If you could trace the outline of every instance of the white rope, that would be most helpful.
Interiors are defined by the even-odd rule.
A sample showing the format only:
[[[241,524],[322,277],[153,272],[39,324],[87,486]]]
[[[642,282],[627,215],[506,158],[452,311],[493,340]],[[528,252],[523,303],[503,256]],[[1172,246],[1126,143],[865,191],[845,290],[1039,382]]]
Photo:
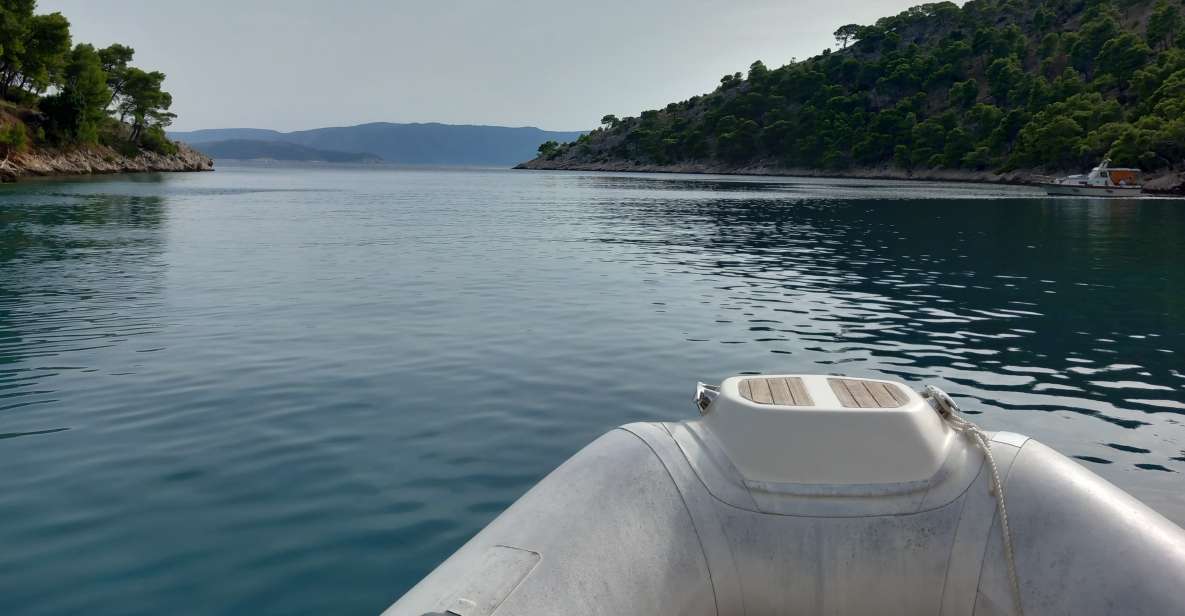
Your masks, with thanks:
[[[990,492],[995,498],[1000,519],[1007,569],[1012,589],[1014,609],[1017,616],[1023,616],[1019,580],[1016,570],[1013,546],[1005,502],[1004,489],[997,465],[992,454],[988,438],[985,432],[977,425],[963,417],[958,406],[950,396],[937,387],[927,385],[924,391],[924,396],[933,400],[936,408],[940,415],[953,429],[969,438],[984,454],[992,475]]]

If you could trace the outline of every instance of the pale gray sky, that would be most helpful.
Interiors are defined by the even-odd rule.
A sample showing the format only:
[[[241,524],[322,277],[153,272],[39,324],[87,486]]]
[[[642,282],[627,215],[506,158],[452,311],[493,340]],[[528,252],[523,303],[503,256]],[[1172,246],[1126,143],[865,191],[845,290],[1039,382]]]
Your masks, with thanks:
[[[630,115],[713,89],[723,74],[744,70],[757,58],[772,67],[815,54],[835,42],[830,33],[844,23],[869,23],[921,1],[885,0],[337,0],[39,0],[39,12],[61,11],[72,23],[75,40],[103,46],[116,41],[134,46],[139,67],[165,71],[178,115],[175,130],[226,127],[252,127],[288,130],[379,121],[493,124],[562,130],[591,129],[605,113]]]

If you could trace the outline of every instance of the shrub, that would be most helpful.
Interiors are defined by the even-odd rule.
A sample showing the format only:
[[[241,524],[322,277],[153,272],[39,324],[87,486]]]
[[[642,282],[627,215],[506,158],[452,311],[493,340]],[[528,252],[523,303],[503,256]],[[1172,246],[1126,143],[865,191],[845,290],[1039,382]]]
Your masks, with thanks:
[[[19,122],[14,122],[0,126],[0,150],[6,155],[19,151],[25,147],[29,140],[24,124]]]
[[[45,117],[45,124],[44,128],[47,140],[56,145],[61,145],[75,140],[79,135],[83,118],[83,103],[77,96],[71,96],[64,92],[59,92],[42,98],[39,106]]]
[[[537,151],[540,158],[551,159],[558,155],[560,148],[558,141],[550,140],[540,145]]]
[[[159,126],[150,126],[141,134],[140,139],[141,145],[144,149],[161,154],[168,155],[173,155],[177,153],[178,149],[177,145],[168,139],[163,128]]]

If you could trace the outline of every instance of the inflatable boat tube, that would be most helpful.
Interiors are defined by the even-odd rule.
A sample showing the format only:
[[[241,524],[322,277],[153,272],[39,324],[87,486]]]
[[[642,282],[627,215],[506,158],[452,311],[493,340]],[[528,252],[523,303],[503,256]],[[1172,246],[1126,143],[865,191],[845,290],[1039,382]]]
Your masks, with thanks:
[[[1008,432],[979,433],[943,407],[941,396],[926,398],[897,382],[809,375],[734,377],[699,395],[702,417],[680,423],[630,423],[601,436],[546,477],[387,610],[387,616],[726,615],[839,614],[963,615],[1025,614],[1185,614],[1185,531],[1105,480],[1035,440]]]

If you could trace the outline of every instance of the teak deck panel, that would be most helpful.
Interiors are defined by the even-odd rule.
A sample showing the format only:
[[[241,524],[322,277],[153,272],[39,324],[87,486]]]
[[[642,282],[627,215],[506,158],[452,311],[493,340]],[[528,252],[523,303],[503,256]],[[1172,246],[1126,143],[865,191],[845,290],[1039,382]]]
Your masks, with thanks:
[[[908,399],[897,385],[860,379],[851,379],[829,378],[828,382],[832,390],[845,408],[898,408],[904,405]]]
[[[908,400],[907,396],[897,385],[861,379],[828,378],[828,383],[844,408],[898,408],[904,405]],[[741,380],[738,385],[740,396],[755,403],[788,406],[813,406],[814,402],[807,391],[801,377],[755,377]]]
[[[746,399],[761,404],[772,404],[788,406],[813,406],[814,402],[808,393],[801,378],[795,377],[776,377],[772,378],[750,378],[741,380],[738,386],[741,396]]]

